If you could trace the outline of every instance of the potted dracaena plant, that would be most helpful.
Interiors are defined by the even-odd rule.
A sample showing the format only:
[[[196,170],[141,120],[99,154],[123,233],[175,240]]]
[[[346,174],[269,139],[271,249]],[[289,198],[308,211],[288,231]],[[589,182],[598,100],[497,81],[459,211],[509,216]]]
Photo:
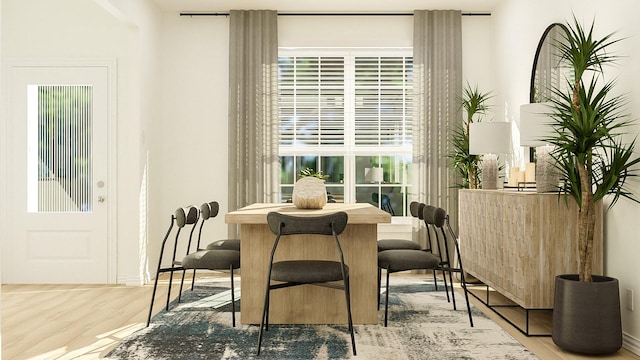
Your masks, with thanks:
[[[592,274],[594,239],[597,205],[607,197],[612,207],[622,197],[638,202],[628,187],[628,179],[636,175],[639,158],[634,155],[635,140],[624,143],[624,128],[632,123],[625,111],[626,96],[614,94],[615,80],[604,79],[604,66],[616,62],[619,57],[612,54],[609,48],[621,40],[613,38],[615,32],[596,40],[593,33],[594,22],[587,32],[574,16],[563,40],[556,43],[562,64],[568,67],[571,73],[566,88],[555,88],[549,115],[552,119],[553,134],[546,140],[556,147],[552,153],[561,174],[560,192],[567,195],[567,201],[575,201],[578,207],[579,267],[577,274],[565,274],[556,276],[552,337],[555,344],[568,351],[589,354],[615,353],[622,345],[621,319],[618,280],[610,277]]]
[[[461,126],[453,130],[453,134],[451,140],[453,147],[453,152],[448,156],[451,160],[451,167],[456,170],[461,177],[462,182],[458,187],[463,188],[475,189],[478,188],[480,177],[481,161],[479,155],[473,155],[469,153],[469,125],[475,121],[480,122],[490,107],[487,102],[492,96],[490,92],[484,93],[479,90],[477,85],[473,88],[467,83],[463,90],[462,96],[460,100],[460,107],[465,111],[466,115]]]

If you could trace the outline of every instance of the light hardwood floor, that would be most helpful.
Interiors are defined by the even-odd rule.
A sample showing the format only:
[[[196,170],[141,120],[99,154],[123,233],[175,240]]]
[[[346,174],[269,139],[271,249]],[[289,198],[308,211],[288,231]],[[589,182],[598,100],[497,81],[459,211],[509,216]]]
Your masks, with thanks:
[[[145,326],[152,289],[152,285],[137,287],[110,285],[2,285],[2,316],[1,320],[2,350],[2,360],[25,359],[97,359],[103,357],[125,337]],[[472,299],[475,305],[502,326],[509,333],[535,353],[542,360],[559,360],[590,359],[564,352],[555,346],[549,337],[526,337],[476,300]],[[154,308],[154,313],[162,308],[166,299],[167,281],[162,279]],[[640,359],[639,357],[623,349],[615,354],[597,359]],[[173,286],[172,295],[177,293],[177,285]],[[218,276],[209,273],[205,276]]]

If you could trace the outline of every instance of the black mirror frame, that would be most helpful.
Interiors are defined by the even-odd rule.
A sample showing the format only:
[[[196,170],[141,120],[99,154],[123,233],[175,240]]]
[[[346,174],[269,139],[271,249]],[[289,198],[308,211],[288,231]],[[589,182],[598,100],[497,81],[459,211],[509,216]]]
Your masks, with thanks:
[[[530,83],[530,88],[529,103],[535,103],[535,82],[536,70],[538,63],[539,56],[544,43],[549,33],[557,26],[564,30],[569,35],[569,30],[564,24],[558,23],[552,23],[545,29],[538,43],[535,54],[531,72]],[[529,148],[529,158],[531,162],[535,157],[535,148]]]
[[[529,100],[531,104],[535,102],[534,90],[536,70],[541,49],[547,37],[551,30],[558,26],[562,29],[569,35],[569,30],[564,24],[558,23],[552,23],[545,29],[538,43],[533,63],[531,72],[530,85],[530,96]]]

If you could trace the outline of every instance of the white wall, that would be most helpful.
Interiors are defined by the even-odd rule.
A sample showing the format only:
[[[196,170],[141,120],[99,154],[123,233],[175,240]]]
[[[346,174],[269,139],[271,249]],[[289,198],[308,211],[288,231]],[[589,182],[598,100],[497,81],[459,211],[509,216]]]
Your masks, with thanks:
[[[181,17],[174,13],[165,13],[163,19],[163,37],[162,104],[162,115],[155,123],[159,133],[154,148],[157,153],[152,163],[154,179],[161,182],[161,186],[154,188],[151,195],[160,211],[152,215],[152,239],[159,240],[168,221],[168,215],[180,206],[193,205],[199,206],[204,202],[219,201],[221,215],[208,221],[203,231],[204,246],[212,239],[226,238],[227,228],[224,222],[224,215],[227,211],[228,166],[227,162],[228,146],[227,136],[228,78],[228,17]]]
[[[134,17],[131,21],[119,8],[104,0],[89,1],[79,0],[5,0],[2,4],[3,9],[2,26],[2,55],[4,59],[11,58],[51,59],[59,58],[74,59],[109,58],[117,61],[117,95],[115,101],[117,105],[117,130],[115,148],[111,153],[110,159],[117,165],[117,198],[108,199],[110,206],[117,205],[110,215],[117,219],[117,227],[110,236],[118,238],[115,248],[117,263],[116,275],[119,283],[142,284],[144,270],[141,264],[146,255],[146,232],[144,228],[146,211],[139,212],[139,202],[144,189],[142,182],[146,153],[143,129],[152,127],[148,124],[159,117],[157,86],[147,85],[157,78],[158,55],[150,55],[158,43],[159,31],[145,22],[142,32],[133,21],[141,21]],[[125,10],[135,14],[152,14],[150,10],[129,9],[121,5]],[[13,150],[7,149],[10,157]],[[123,3],[132,5],[132,1]]]
[[[563,1],[551,0],[530,1],[524,0],[510,0],[502,2],[500,7],[493,12],[494,28],[495,33],[492,37],[495,47],[493,70],[496,80],[495,91],[499,98],[498,106],[505,119],[519,124],[519,105],[528,103],[531,68],[537,44],[545,28],[551,23],[572,21],[572,13],[583,24],[588,27],[595,18],[595,36],[601,36],[618,30],[618,36],[628,38],[615,47],[615,52],[625,57],[617,68],[607,70],[608,79],[619,77],[619,93],[629,93],[630,104],[629,111],[633,118],[640,119],[640,103],[637,99],[640,91],[640,24],[637,20],[640,4],[632,0],[619,0],[608,2],[606,7],[601,1],[591,0],[567,0]],[[607,211],[605,221],[605,274],[618,278],[623,296],[626,288],[632,289],[636,294],[640,294],[640,263],[637,259],[640,249],[637,222],[640,217],[640,205],[622,199],[612,210]],[[640,303],[635,301],[636,311],[626,310],[626,303],[624,295],[622,299],[622,312],[625,347],[640,354]],[[635,191],[640,195],[640,188],[636,184]]]
[[[155,270],[162,234],[168,225],[168,219],[160,224],[150,222],[153,214],[168,214],[160,208],[159,201],[161,197],[151,196],[154,188],[159,195],[163,193],[162,177],[154,176],[154,163],[160,155],[158,151],[162,146],[160,132],[158,123],[163,116],[162,105],[162,15],[152,2],[146,1],[112,0],[95,0],[117,19],[123,29],[127,29],[128,36],[126,40],[127,55],[120,60],[129,65],[124,69],[119,67],[120,81],[118,85],[119,99],[124,100],[119,106],[118,149],[118,282],[129,284],[141,284],[149,281]]]
[[[221,216],[227,212],[227,147],[228,57],[228,17],[181,17],[174,13],[165,13],[163,21],[164,47],[163,57],[164,61],[163,77],[164,81],[163,116],[159,127],[162,132],[160,161],[152,164],[156,170],[155,176],[162,179],[161,193],[152,193],[152,197],[159,198],[160,206],[164,213],[152,218],[151,224],[163,224],[166,212],[186,204],[200,204],[205,201],[216,200],[220,202],[220,216],[204,228],[208,236],[225,237],[227,229]],[[346,17],[280,16],[278,20],[279,45],[283,47],[411,47],[413,40],[413,24],[411,16],[383,17]],[[491,80],[490,75],[486,70],[489,66],[491,53],[482,49],[487,47],[491,31],[491,17],[464,17],[463,18],[463,51],[473,54],[464,58],[463,69],[466,79],[489,89]]]

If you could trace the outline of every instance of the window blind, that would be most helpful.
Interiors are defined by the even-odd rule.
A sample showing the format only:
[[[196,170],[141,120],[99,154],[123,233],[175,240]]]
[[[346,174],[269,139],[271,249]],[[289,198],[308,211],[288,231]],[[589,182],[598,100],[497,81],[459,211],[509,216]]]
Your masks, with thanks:
[[[345,140],[345,122],[344,97],[345,93],[344,64],[344,57],[293,57],[279,57],[280,85],[280,145],[302,146],[343,145]]]
[[[407,56],[283,56],[279,57],[280,84],[280,146],[289,147],[322,146],[385,147],[410,147],[412,130],[412,58]]]
[[[379,147],[411,145],[412,113],[412,57],[355,57],[355,106],[354,113],[355,135],[355,146],[375,146]]]

